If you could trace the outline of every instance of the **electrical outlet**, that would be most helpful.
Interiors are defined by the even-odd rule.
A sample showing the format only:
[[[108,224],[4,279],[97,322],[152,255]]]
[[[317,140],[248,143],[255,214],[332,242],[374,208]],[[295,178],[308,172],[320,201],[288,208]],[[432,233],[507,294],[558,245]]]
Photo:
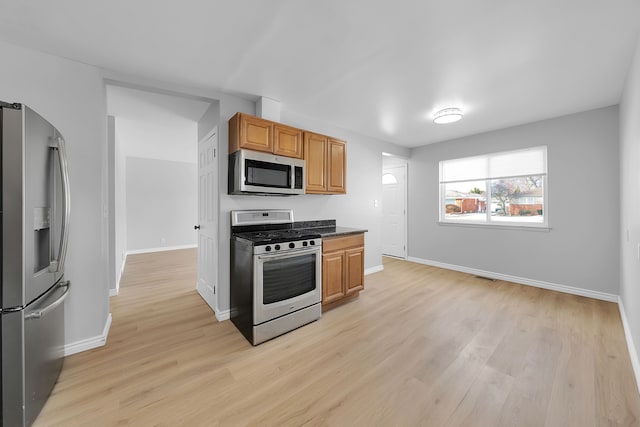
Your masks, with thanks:
[[[379,201],[376,199],[374,199],[374,208],[380,207],[379,206]]]
[[[166,243],[166,237],[165,239],[164,237],[160,239],[160,243],[161,245],[165,245]]]

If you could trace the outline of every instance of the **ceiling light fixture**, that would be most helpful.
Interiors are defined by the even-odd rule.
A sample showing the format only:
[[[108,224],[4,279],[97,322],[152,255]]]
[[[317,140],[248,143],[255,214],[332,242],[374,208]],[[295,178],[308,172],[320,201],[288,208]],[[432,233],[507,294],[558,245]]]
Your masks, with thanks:
[[[460,120],[463,116],[462,110],[458,108],[448,108],[441,110],[434,114],[433,119],[434,123],[439,124],[446,124],[455,122]]]

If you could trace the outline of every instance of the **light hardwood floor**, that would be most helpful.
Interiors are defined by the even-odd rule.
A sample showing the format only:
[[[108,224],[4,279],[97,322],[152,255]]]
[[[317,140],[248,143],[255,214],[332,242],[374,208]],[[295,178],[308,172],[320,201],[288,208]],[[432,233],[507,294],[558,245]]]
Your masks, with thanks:
[[[110,299],[113,322],[106,347],[68,357],[58,383],[35,426],[419,426],[581,426],[639,425],[640,403],[616,304],[499,281],[490,281],[464,274],[392,259],[384,260],[384,271],[366,277],[366,287],[358,299],[325,313],[319,321],[253,348],[229,321],[218,323],[210,310],[196,292],[195,250],[129,256],[119,296]]]

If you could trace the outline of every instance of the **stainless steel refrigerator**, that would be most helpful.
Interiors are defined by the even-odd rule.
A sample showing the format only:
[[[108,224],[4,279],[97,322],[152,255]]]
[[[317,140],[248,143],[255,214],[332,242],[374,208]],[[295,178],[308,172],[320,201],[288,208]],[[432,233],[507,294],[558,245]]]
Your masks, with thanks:
[[[55,127],[25,105],[0,102],[1,176],[1,248],[0,327],[1,335],[0,360],[2,385],[0,398],[2,402],[0,424],[7,427],[28,426],[32,424],[49,396],[62,368],[64,339],[64,302],[69,293],[70,283],[64,279],[64,267],[68,237],[70,208],[67,163],[64,140]]]

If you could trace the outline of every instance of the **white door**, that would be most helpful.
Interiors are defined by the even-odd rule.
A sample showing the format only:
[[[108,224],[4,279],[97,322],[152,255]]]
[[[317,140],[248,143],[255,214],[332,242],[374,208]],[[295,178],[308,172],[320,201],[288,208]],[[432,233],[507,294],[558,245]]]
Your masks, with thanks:
[[[382,208],[383,213],[382,242],[382,250],[383,254],[389,255],[406,259],[406,165],[401,165],[397,166],[388,166],[383,169],[383,185]]]
[[[198,223],[198,231],[198,277],[197,290],[203,298],[214,311],[217,309],[217,254],[218,182],[217,153],[218,138],[216,127],[209,135],[199,142],[198,147]]]

